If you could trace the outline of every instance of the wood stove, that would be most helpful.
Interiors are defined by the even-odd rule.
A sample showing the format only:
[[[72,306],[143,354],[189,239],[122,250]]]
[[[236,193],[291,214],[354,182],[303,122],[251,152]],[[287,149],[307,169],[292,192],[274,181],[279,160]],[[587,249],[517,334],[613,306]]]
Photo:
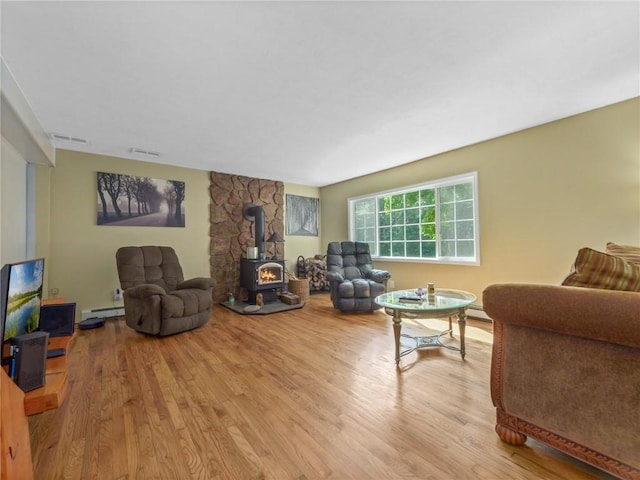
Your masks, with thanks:
[[[262,294],[264,303],[271,303],[278,300],[277,294],[277,290],[284,288],[284,260],[262,260],[246,259],[242,258],[240,264],[240,286],[248,291],[248,303],[252,304],[256,304],[256,297],[258,293]]]

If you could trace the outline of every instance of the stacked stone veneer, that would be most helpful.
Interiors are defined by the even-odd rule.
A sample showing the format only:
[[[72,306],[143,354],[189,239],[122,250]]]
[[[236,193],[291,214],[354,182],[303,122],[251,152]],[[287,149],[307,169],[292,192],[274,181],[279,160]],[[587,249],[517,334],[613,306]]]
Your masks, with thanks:
[[[250,203],[260,206],[265,210],[265,240],[274,232],[278,232],[284,239],[284,186],[282,182],[211,172],[210,179],[210,265],[211,275],[216,281],[214,292],[214,301],[219,302],[227,300],[228,293],[232,292],[237,299],[246,299],[246,291],[240,291],[239,282],[239,267],[240,259],[246,256],[247,247],[255,246],[254,229],[254,222],[245,219],[243,213],[244,204]],[[265,243],[267,257],[273,256],[273,244]],[[278,244],[278,258],[284,258],[284,244]]]

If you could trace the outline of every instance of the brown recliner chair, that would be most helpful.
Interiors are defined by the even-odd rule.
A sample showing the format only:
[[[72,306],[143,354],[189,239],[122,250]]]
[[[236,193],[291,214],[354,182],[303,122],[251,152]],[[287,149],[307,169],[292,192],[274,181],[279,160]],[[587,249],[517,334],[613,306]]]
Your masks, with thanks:
[[[213,279],[201,277],[184,281],[183,272],[173,248],[164,246],[129,246],[119,248],[116,254],[116,259],[119,278],[123,293],[126,323],[130,327],[140,332],[155,335],[165,336],[185,331],[202,326],[209,321],[213,304],[212,289],[215,283]]]

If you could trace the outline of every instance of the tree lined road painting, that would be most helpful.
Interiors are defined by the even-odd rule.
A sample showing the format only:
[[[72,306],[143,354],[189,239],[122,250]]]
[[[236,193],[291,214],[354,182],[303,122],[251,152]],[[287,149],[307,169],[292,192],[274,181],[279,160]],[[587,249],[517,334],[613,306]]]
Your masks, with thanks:
[[[135,226],[178,227],[185,227],[185,216],[183,203],[185,198],[185,183],[180,181],[156,179],[111,173],[97,172],[97,225]]]
[[[286,196],[286,231],[287,235],[305,236],[318,236],[318,221],[319,199],[317,198],[299,196],[288,194]]]

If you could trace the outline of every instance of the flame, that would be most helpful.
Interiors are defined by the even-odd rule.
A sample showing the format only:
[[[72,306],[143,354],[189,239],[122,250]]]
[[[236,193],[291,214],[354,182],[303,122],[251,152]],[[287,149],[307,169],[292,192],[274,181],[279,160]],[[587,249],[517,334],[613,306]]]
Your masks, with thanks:
[[[268,269],[264,269],[260,271],[260,281],[263,282],[272,282],[277,280],[278,278],[277,276],[272,270]]]

